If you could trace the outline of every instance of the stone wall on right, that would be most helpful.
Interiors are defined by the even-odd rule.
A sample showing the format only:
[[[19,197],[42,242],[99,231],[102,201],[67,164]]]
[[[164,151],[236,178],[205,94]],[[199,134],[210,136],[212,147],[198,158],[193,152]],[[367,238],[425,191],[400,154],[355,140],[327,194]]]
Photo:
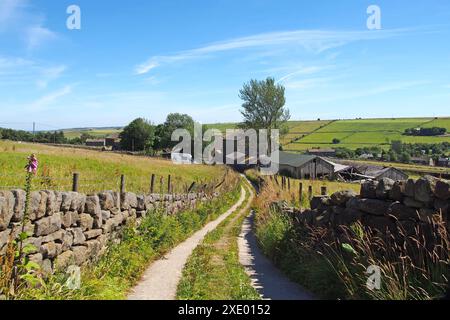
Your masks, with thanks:
[[[450,200],[450,181],[436,178],[431,176],[426,176],[417,180],[395,181],[385,178],[380,181],[367,181],[362,184],[360,195],[356,195],[353,191],[339,191],[330,196],[322,196],[314,197],[311,201],[311,210],[300,210],[292,208],[283,208],[285,212],[295,216],[297,221],[313,227],[329,227],[338,228],[343,225],[349,226],[356,222],[385,234],[398,234],[401,229],[405,235],[413,235],[418,229],[425,230],[431,230],[430,226],[439,221],[444,222],[449,232]]]

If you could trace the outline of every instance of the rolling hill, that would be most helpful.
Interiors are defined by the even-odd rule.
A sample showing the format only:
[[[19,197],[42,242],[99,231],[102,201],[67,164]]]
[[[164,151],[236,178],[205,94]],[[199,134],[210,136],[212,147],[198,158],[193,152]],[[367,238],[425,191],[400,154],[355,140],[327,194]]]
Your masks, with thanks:
[[[355,149],[363,147],[380,146],[385,149],[389,149],[391,141],[399,140],[405,143],[433,143],[450,142],[450,135],[433,137],[415,136],[409,136],[403,135],[405,129],[423,127],[441,127],[446,128],[450,133],[450,118],[400,118],[396,119],[371,119],[349,120],[311,121],[292,121],[288,123],[289,133],[281,138],[281,143],[286,151],[304,151],[312,148],[345,147],[351,149]],[[231,128],[231,124],[216,124],[208,127],[216,127],[222,130],[226,129],[227,125]],[[333,139],[340,139],[340,144],[333,144]]]

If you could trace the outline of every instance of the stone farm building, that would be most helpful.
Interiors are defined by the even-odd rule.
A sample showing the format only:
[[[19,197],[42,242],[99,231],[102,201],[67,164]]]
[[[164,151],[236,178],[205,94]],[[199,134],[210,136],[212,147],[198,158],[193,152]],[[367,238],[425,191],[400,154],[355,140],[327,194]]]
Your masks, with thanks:
[[[279,161],[279,173],[283,175],[298,179],[315,179],[326,178],[334,180],[350,181],[363,180],[380,180],[383,178],[389,178],[395,181],[408,179],[408,175],[401,170],[391,167],[384,167],[351,163],[336,163],[327,158],[306,154],[299,154],[284,152],[280,152]]]
[[[353,168],[355,169],[356,175],[366,179],[380,180],[384,178],[388,178],[396,181],[403,180],[407,180],[409,176],[403,171],[393,167],[384,167],[372,165],[358,164],[353,164]]]
[[[91,147],[105,147],[105,139],[87,139],[85,145]]]
[[[281,175],[283,175],[298,179],[315,179],[323,177],[333,177],[335,172],[335,164],[323,158],[314,155],[296,154],[294,153],[280,152],[279,157],[279,171]]]

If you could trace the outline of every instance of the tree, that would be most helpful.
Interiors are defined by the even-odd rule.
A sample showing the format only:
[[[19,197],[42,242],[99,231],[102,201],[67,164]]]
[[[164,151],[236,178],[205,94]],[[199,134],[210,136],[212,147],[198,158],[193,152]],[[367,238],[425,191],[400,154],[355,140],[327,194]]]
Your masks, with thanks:
[[[391,141],[391,151],[392,149],[395,153],[399,154],[401,153],[403,149],[403,145],[401,141],[397,140],[393,140],[395,141]]]
[[[131,122],[128,126],[124,128],[120,135],[121,141],[121,145],[122,149],[132,151],[149,151],[152,149],[154,138],[154,126],[148,121],[142,118],[138,118]]]
[[[400,156],[399,160],[401,161],[399,162],[406,163],[410,163],[411,159],[411,157],[409,153],[405,152],[403,152]]]
[[[156,131],[155,146],[156,149],[173,148],[178,142],[171,142],[172,133],[177,129],[184,129],[188,130],[193,137],[194,129],[194,120],[189,115],[185,114],[176,113],[172,113],[167,116],[165,123],[156,127]]]
[[[340,144],[341,142],[341,140],[336,138],[335,137],[332,141],[333,144]]]
[[[246,83],[240,91],[239,96],[244,102],[242,105],[243,110],[241,112],[244,118],[244,122],[240,126],[249,129],[251,128],[256,130],[263,129],[280,129],[282,134],[287,132],[286,122],[290,119],[290,112],[285,106],[285,89],[283,86],[276,84],[275,79],[271,78],[262,81],[252,80],[248,83]]]

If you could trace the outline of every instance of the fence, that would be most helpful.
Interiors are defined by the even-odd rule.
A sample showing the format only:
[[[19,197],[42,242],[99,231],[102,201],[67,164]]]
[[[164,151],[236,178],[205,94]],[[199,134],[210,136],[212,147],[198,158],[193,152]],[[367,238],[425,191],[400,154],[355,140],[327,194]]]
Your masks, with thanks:
[[[137,193],[148,193],[152,194],[157,193],[161,194],[166,193],[170,194],[196,192],[200,191],[205,192],[212,192],[224,184],[227,172],[221,181],[214,180],[208,181],[198,179],[194,181],[187,181],[172,175],[165,176],[153,174],[147,177],[121,174],[116,174],[110,177],[96,178],[83,177],[81,173],[76,172],[69,176],[61,178],[57,178],[48,176],[34,176],[32,180],[32,190],[43,190],[48,189],[60,191],[70,191],[88,193],[109,190],[124,192],[129,191]],[[21,182],[25,183],[26,175],[24,174],[16,175],[0,173],[0,190],[24,189],[24,185],[20,185]],[[10,181],[14,183],[1,183]]]
[[[273,176],[269,176],[271,181],[275,183],[275,184],[281,191],[285,191],[291,193],[295,199],[292,200],[298,200],[299,205],[301,206],[303,202],[309,202],[314,196],[319,194],[323,196],[328,195],[329,191],[327,186],[323,185],[318,188],[314,188],[312,182],[311,184],[305,183],[300,181],[298,184],[298,188],[299,189],[295,190],[297,187],[294,182],[299,180],[292,179],[284,176],[275,175]]]

